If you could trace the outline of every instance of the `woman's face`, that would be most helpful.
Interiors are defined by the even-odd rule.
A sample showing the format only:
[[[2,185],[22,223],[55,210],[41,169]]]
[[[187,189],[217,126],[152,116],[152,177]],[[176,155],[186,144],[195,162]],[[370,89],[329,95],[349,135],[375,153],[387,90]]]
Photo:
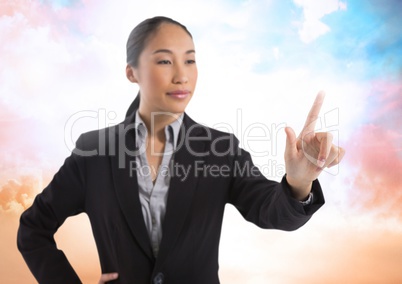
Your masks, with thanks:
[[[196,85],[197,77],[197,68],[195,62],[195,50],[192,38],[179,26],[168,23],[163,23],[155,34],[150,37],[144,49],[140,55],[138,66],[135,68],[128,66],[127,75],[130,81],[138,83],[140,90],[140,106],[139,110],[141,115],[148,115],[153,112],[165,112],[178,114],[184,111],[192,96]]]

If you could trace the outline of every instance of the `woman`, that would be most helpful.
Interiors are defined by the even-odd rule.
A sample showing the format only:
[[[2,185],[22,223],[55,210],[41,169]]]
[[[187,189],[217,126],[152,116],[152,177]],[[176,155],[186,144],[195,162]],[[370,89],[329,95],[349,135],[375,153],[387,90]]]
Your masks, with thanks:
[[[238,146],[238,141],[233,135],[214,130],[195,123],[184,111],[194,92],[197,78],[194,43],[191,35],[183,25],[166,17],[154,17],[141,23],[131,32],[127,45],[127,65],[126,72],[128,80],[139,85],[139,95],[129,109],[126,120],[115,126],[82,134],[77,141],[76,148],[50,183],[21,217],[18,239],[18,246],[31,271],[40,283],[81,283],[63,252],[57,249],[53,236],[67,217],[85,212],[90,220],[99,255],[103,275],[99,283],[110,281],[117,283],[218,283],[218,254],[220,233],[225,203],[232,203],[247,220],[263,228],[275,228],[285,230],[295,230],[307,222],[311,216],[325,202],[317,178],[322,169],[339,163],[345,151],[333,145],[329,133],[314,133],[314,125],[324,97],[319,94],[298,139],[291,128],[286,128],[287,140],[285,155],[287,173],[280,183],[266,179],[252,163],[250,155]]]

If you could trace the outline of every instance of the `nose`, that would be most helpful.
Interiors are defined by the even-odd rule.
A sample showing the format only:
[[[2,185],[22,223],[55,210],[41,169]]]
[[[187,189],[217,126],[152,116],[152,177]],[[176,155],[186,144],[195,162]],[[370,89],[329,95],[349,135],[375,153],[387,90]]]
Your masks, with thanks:
[[[175,74],[173,78],[173,83],[178,84],[184,84],[188,82],[188,77],[185,70],[185,66],[176,66],[175,70]]]

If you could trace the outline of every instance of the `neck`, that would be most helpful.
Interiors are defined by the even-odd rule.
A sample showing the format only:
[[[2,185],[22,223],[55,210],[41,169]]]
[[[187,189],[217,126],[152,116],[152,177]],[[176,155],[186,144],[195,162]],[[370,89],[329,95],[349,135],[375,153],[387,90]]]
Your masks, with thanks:
[[[165,134],[164,130],[166,126],[178,119],[181,114],[181,113],[156,114],[152,115],[152,112],[145,112],[141,111],[141,108],[139,108],[139,114],[141,118],[144,122],[146,126],[148,131],[148,135],[154,138],[158,138],[158,140],[164,140]]]

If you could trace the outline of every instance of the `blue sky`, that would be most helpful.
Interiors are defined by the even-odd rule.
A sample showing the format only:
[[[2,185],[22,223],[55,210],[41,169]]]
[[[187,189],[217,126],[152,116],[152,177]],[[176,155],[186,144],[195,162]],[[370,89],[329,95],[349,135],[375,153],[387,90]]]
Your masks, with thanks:
[[[217,4],[225,6],[229,13],[239,13],[248,7],[253,6],[252,15],[247,21],[243,36],[239,41],[233,40],[233,44],[238,45],[250,52],[264,53],[264,49],[277,48],[286,56],[286,60],[278,61],[271,56],[261,55],[262,59],[253,67],[256,72],[270,72],[276,68],[304,66],[346,76],[352,76],[357,79],[367,80],[383,76],[393,76],[401,72],[402,58],[402,31],[400,27],[402,23],[402,4],[399,0],[344,1],[346,9],[339,9],[323,16],[318,19],[329,27],[329,31],[308,43],[302,41],[299,37],[297,25],[303,21],[305,4],[312,1],[222,1]],[[75,5],[81,1],[75,0],[62,0],[46,1],[40,1],[58,8],[62,7],[80,9],[84,7]],[[210,26],[215,26],[221,32],[229,32],[238,31],[238,27],[229,25],[218,18]],[[198,26],[194,26],[192,30],[196,36],[199,30],[202,34],[203,26],[199,22]],[[74,28],[74,23],[70,22],[70,27]],[[214,5],[210,3],[210,7],[214,10]],[[126,2],[120,2],[115,5],[121,4]],[[239,17],[238,21],[244,21]]]
[[[322,39],[326,48],[332,51],[337,60],[361,62],[364,68],[365,78],[370,79],[375,77],[392,76],[401,71],[402,61],[402,30],[399,28],[402,23],[402,6],[396,1],[349,1],[348,8],[344,13],[334,13],[323,19],[323,21],[328,23],[332,29],[331,33]],[[391,2],[397,5],[391,5]]]
[[[75,5],[76,4],[81,2],[83,1],[77,0],[39,0],[38,2],[45,4],[45,5],[48,4],[56,8],[59,8],[64,7],[68,8]]]

